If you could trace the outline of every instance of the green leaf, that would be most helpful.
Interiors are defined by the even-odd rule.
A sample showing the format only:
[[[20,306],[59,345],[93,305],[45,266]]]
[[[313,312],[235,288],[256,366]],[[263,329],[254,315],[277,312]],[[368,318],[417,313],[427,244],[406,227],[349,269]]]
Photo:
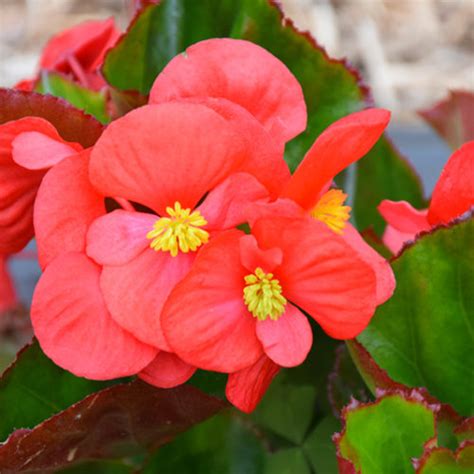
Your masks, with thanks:
[[[303,449],[313,468],[318,474],[337,474],[338,472],[336,453],[336,449],[332,441],[332,437],[341,427],[341,423],[332,416],[327,416],[318,424],[305,441]]]
[[[302,443],[312,421],[316,396],[316,390],[315,386],[305,385],[298,386],[291,383],[285,375],[289,372],[284,372],[277,377],[272,383],[267,392],[264,399],[251,416],[256,423],[268,429],[291,442],[297,445]]]
[[[107,100],[105,92],[97,92],[86,88],[72,81],[65,76],[55,72],[46,71],[42,71],[38,82],[35,91],[43,94],[47,94],[64,99],[74,106],[93,116],[103,124],[109,123],[111,119],[106,110]]]
[[[474,413],[474,359],[471,354],[474,343],[474,280],[472,276],[472,263],[474,259],[474,247],[472,243],[474,220],[470,219],[448,228],[442,228],[422,237],[392,263],[397,281],[397,286],[394,296],[380,308],[368,327],[357,339],[394,381],[413,387],[426,387],[430,393],[442,402],[452,405],[462,415],[469,416]]]
[[[291,448],[276,452],[267,456],[267,462],[265,467],[264,474],[311,474],[311,470],[303,452],[300,448]]]
[[[458,451],[454,453],[444,448],[438,448],[430,449],[424,454],[423,458],[418,462],[419,466],[416,472],[418,474],[472,474],[474,471],[474,442],[464,444]]]
[[[435,436],[435,415],[428,405],[416,397],[409,397],[400,393],[394,393],[379,398],[376,402],[364,405],[352,404],[343,413],[345,427],[342,433],[337,436],[336,441],[339,456],[353,464],[356,471],[366,474],[413,474],[414,470],[411,463],[412,458],[420,457],[423,451],[423,445]]]
[[[16,361],[3,375],[0,380],[0,442],[6,439],[14,429],[27,428],[32,428],[39,423],[66,408],[90,394],[110,385],[110,383],[95,382],[76,377],[60,368],[44,355],[36,341],[19,353]]]
[[[304,132],[287,144],[285,157],[291,169],[295,169],[319,134],[336,120],[367,105],[367,89],[361,85],[359,75],[344,62],[331,59],[323,49],[307,34],[299,33],[290,21],[284,18],[272,0],[164,0],[158,5],[147,6],[131,25],[127,33],[108,54],[105,60],[103,70],[105,77],[112,86],[123,91],[133,90],[143,94],[148,93],[156,77],[168,61],[195,42],[214,37],[229,37],[249,40],[265,48],[285,63],[302,85],[308,112],[308,126]],[[380,234],[385,224],[375,208],[382,199],[408,199],[416,208],[424,205],[420,182],[408,164],[401,160],[397,151],[383,138],[374,151],[361,161],[354,174],[356,193],[353,197],[354,215],[359,227],[363,228],[373,223]]]
[[[161,448],[152,458],[141,474],[154,474],[158,472],[162,474],[208,474],[212,473],[227,474],[262,474],[265,462],[265,452],[261,441],[250,428],[240,420],[233,417],[228,413],[217,416],[195,427],[178,437],[171,443]]]

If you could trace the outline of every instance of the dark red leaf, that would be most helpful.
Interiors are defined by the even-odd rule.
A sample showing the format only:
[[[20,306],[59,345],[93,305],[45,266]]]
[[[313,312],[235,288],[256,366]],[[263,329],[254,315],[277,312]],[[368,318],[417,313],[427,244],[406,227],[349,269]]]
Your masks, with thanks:
[[[167,390],[156,389],[139,380],[128,383],[114,386],[91,395],[31,430],[19,430],[13,433],[5,443],[0,446],[0,470],[1,474],[54,471],[82,460],[121,457],[157,448],[173,439],[179,433],[208,418],[227,406],[222,400],[212,397],[189,385]]]
[[[447,98],[437,103],[431,108],[418,111],[419,115],[427,121],[438,133],[442,137],[446,140],[453,149],[457,149],[464,143],[474,139],[474,93],[466,91],[452,90]]]

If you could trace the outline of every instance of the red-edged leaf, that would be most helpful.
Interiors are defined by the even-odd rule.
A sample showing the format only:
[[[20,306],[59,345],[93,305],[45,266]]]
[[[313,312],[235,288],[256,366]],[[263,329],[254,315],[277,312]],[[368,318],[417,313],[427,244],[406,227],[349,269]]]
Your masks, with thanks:
[[[94,118],[75,108],[64,100],[48,95],[44,95],[32,92],[0,88],[0,124],[13,120],[28,116],[35,116],[44,118],[53,124],[65,141],[77,142],[86,148],[91,146],[97,141],[103,130],[103,126]]]
[[[419,115],[427,121],[438,133],[442,137],[446,140],[453,149],[457,149],[464,143],[474,139],[474,93],[466,91],[454,90],[449,93],[448,97],[429,108],[418,111]]]
[[[31,430],[19,430],[13,433],[5,443],[0,446],[0,473],[20,473],[53,471],[82,460],[121,457],[154,449],[170,441],[179,433],[215,414],[227,405],[219,399],[209,396],[192,386],[183,386],[168,390],[157,389],[139,380],[124,384],[116,385],[91,395],[76,404],[54,416]]]
[[[472,474],[474,471],[474,441],[466,441],[454,452],[445,448],[435,447],[426,449],[421,458],[417,460],[414,460],[413,464],[416,469],[416,474]]]

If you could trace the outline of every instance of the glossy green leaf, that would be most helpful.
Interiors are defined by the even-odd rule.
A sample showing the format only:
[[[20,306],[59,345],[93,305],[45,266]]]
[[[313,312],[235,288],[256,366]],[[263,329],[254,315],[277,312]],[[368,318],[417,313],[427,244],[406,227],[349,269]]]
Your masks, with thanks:
[[[455,453],[443,448],[435,448],[430,450],[424,455],[416,472],[418,474],[472,474],[474,471],[474,442],[464,444],[456,453]]]
[[[39,423],[66,408],[90,394],[110,385],[111,383],[96,382],[76,377],[60,368],[44,355],[36,341],[19,353],[17,359],[10,368],[6,370],[0,380],[0,441],[4,441],[14,429],[27,428],[32,428]]]
[[[379,309],[369,326],[357,339],[366,348],[377,363],[395,381],[413,387],[426,387],[430,393],[442,402],[452,405],[460,414],[467,416],[474,414],[474,359],[471,354],[474,343],[474,279],[472,275],[472,263],[474,259],[474,247],[472,243],[474,220],[471,219],[448,228],[442,228],[422,237],[392,263],[397,281],[397,288],[393,297]]]
[[[58,73],[47,71],[43,71],[34,91],[44,94],[49,94],[64,99],[77,108],[93,116],[102,123],[107,123],[111,120],[106,110],[107,102],[106,92],[97,92],[86,88],[72,81],[65,76]]]
[[[410,459],[422,456],[423,450],[423,445],[435,436],[435,415],[428,405],[414,397],[408,397],[397,393],[387,395],[370,404],[364,405],[351,405],[344,413],[345,429],[336,439],[339,456],[352,464],[356,472],[361,472],[365,474],[414,474],[414,469]]]
[[[142,474],[154,474],[158,472],[162,474],[208,474],[212,473],[227,474],[261,474],[264,468],[266,455],[261,441],[248,425],[228,414],[222,414],[215,417],[195,427],[178,437],[171,443],[161,448],[158,452],[146,466]]]
[[[249,40],[265,48],[285,63],[299,81],[303,89],[308,111],[308,126],[304,132],[287,144],[285,157],[292,170],[296,168],[306,152],[319,134],[334,121],[366,106],[367,90],[361,84],[359,75],[344,62],[331,59],[322,48],[317,45],[309,35],[297,32],[290,20],[283,19],[282,14],[271,0],[163,0],[159,5],[149,6],[135,19],[127,33],[109,53],[105,61],[103,71],[109,83],[119,90],[132,90],[144,94],[148,93],[156,77],[169,60],[195,42],[212,37],[229,37]],[[423,200],[420,182],[407,163],[401,160],[396,150],[384,138],[372,153],[363,159],[353,176],[357,182],[350,185],[358,191],[353,197],[354,215],[360,229],[373,223],[379,234],[385,224],[375,209],[382,199],[408,199],[417,207],[422,207]]]
[[[332,441],[332,437],[336,432],[340,430],[341,426],[340,422],[330,415],[321,420],[307,438],[304,443],[303,449],[315,472],[319,474],[338,474],[336,453],[336,449]]]

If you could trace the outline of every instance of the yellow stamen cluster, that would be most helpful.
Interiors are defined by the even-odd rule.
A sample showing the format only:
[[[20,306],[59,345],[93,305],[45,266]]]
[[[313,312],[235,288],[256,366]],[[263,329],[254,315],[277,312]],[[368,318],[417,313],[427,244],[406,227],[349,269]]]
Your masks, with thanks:
[[[209,233],[199,227],[205,226],[207,222],[198,210],[191,212],[190,208],[182,209],[180,202],[175,202],[174,208],[168,207],[165,209],[170,217],[162,217],[156,221],[151,231],[147,233],[147,238],[152,240],[150,247],[156,251],[165,251],[170,252],[171,256],[175,257],[179,251],[186,253],[190,251],[196,251],[199,246],[208,242],[209,237]]]
[[[314,218],[323,222],[333,231],[338,234],[342,234],[344,228],[350,216],[351,207],[343,205],[347,195],[340,190],[336,189],[332,189],[328,191],[321,197],[316,205],[311,212],[311,214]]]
[[[278,280],[274,278],[272,273],[266,273],[258,266],[254,273],[244,277],[246,285],[243,291],[244,297],[244,301],[250,313],[260,321],[266,320],[268,317],[273,320],[278,320],[280,316],[284,313],[287,300],[282,294],[282,289]]]

